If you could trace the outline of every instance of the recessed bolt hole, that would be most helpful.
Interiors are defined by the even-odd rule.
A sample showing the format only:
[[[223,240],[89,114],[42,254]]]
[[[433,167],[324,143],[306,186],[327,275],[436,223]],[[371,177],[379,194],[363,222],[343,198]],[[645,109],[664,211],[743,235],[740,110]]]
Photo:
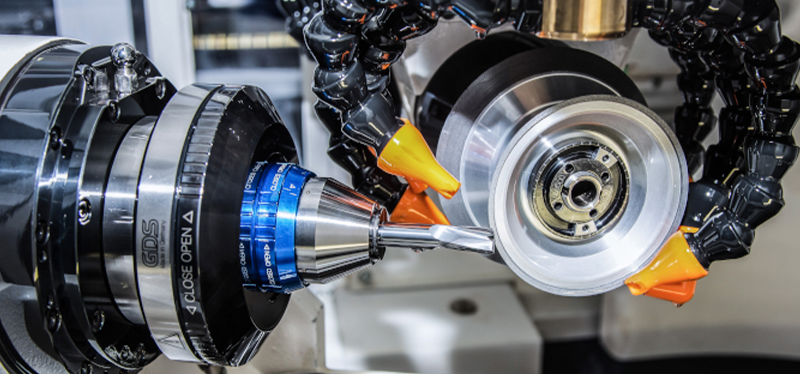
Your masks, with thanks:
[[[583,225],[582,227],[582,231],[584,231],[584,232],[589,230],[590,226],[589,228],[589,225]]]
[[[590,181],[583,180],[577,182],[572,188],[570,192],[570,198],[575,205],[582,208],[586,207],[592,203],[595,199],[598,192],[596,186]]]
[[[46,243],[49,238],[49,225],[45,221],[41,220],[37,222],[36,231],[35,233],[38,244],[42,245]]]
[[[51,309],[47,311],[46,320],[47,329],[53,332],[59,329],[61,321],[61,317],[59,312],[55,309]]]
[[[59,149],[62,143],[62,139],[61,138],[62,134],[60,128],[56,127],[54,127],[50,132],[50,145],[51,149],[55,150]]]
[[[602,158],[602,162],[604,163],[609,161],[610,160],[610,156],[608,155],[604,155]]]
[[[478,308],[477,304],[473,300],[467,299],[457,299],[450,304],[450,309],[455,313],[461,315],[472,315],[476,313]]]
[[[572,173],[574,170],[574,166],[570,164],[569,164],[565,166],[564,170],[568,173]]]
[[[563,204],[559,202],[555,202],[557,203],[553,204],[553,208],[557,211],[562,209],[563,208]]]
[[[88,200],[84,198],[85,199],[81,199],[78,205],[78,220],[81,225],[85,225],[89,223],[91,219],[91,205]]]
[[[596,209],[592,209],[589,213],[592,218],[596,218],[598,213]]]
[[[105,321],[105,316],[103,311],[101,310],[95,310],[92,320],[92,328],[95,333],[100,331],[103,329]]]
[[[603,182],[608,182],[610,179],[610,174],[608,172],[605,172],[601,173],[601,178]]]

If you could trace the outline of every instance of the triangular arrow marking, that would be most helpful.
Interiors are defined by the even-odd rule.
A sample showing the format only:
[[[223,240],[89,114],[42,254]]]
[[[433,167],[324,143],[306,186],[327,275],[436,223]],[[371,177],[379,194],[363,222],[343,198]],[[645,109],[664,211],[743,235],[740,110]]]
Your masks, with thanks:
[[[182,216],[184,220],[185,220],[191,224],[193,223],[194,210],[191,210]]]
[[[187,306],[187,310],[193,315],[195,314],[197,308],[194,306]]]
[[[183,342],[183,341],[179,338],[177,333],[173,333],[173,334],[168,335],[161,338],[157,339],[158,342],[174,348],[181,349],[185,349]]]

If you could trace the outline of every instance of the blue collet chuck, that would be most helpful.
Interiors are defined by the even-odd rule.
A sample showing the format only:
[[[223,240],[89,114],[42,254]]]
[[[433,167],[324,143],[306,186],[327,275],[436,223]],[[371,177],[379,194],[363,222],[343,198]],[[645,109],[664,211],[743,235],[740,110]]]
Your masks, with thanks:
[[[244,286],[265,291],[288,293],[302,288],[311,283],[326,283],[367,267],[381,260],[387,247],[405,247],[419,251],[444,248],[490,254],[494,252],[492,231],[482,228],[439,225],[395,223],[388,222],[385,208],[333,179],[322,178],[293,164],[256,162],[251,167],[247,177],[241,209],[239,245],[240,268]]]

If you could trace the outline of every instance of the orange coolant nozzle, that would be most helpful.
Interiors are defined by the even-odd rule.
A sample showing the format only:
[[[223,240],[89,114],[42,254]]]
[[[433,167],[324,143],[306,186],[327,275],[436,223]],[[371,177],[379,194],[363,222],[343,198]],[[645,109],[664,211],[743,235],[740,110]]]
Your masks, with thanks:
[[[697,232],[696,228],[681,226],[679,230],[671,236],[652,262],[644,269],[638,273],[628,278],[625,282],[632,294],[636,296],[644,294],[661,299],[671,301],[677,304],[682,304],[691,299],[694,294],[696,280],[705,276],[709,273],[698,261],[685,238],[685,233]]]
[[[663,284],[652,288],[645,294],[647,296],[664,300],[670,301],[679,306],[687,302],[693,298],[696,287],[697,280],[693,280],[689,281],[685,281],[676,283]]]
[[[453,197],[460,187],[460,182],[444,169],[435,158],[420,132],[407,120],[403,119],[404,123],[385,146],[378,157],[378,167],[387,172],[404,177],[413,183],[412,189],[418,192],[423,186],[427,185],[448,199]]]
[[[404,193],[391,215],[391,222],[404,223],[444,224],[449,226],[450,222],[434,203],[432,199],[423,191],[418,193],[409,187]]]

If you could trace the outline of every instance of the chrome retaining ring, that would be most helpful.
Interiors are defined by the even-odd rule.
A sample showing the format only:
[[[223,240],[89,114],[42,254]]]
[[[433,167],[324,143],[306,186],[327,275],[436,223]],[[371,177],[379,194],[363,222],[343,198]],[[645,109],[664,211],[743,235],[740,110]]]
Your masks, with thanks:
[[[173,278],[180,275],[173,273],[173,252],[174,234],[171,229],[175,220],[173,216],[180,163],[176,161],[182,159],[186,142],[197,112],[201,109],[206,100],[209,90],[196,86],[187,86],[179,91],[170,101],[159,118],[152,133],[141,171],[138,201],[136,209],[136,260],[137,282],[141,304],[148,327],[158,347],[169,359],[203,363],[196,355],[183,332],[177,312],[176,297],[172,286]]]

